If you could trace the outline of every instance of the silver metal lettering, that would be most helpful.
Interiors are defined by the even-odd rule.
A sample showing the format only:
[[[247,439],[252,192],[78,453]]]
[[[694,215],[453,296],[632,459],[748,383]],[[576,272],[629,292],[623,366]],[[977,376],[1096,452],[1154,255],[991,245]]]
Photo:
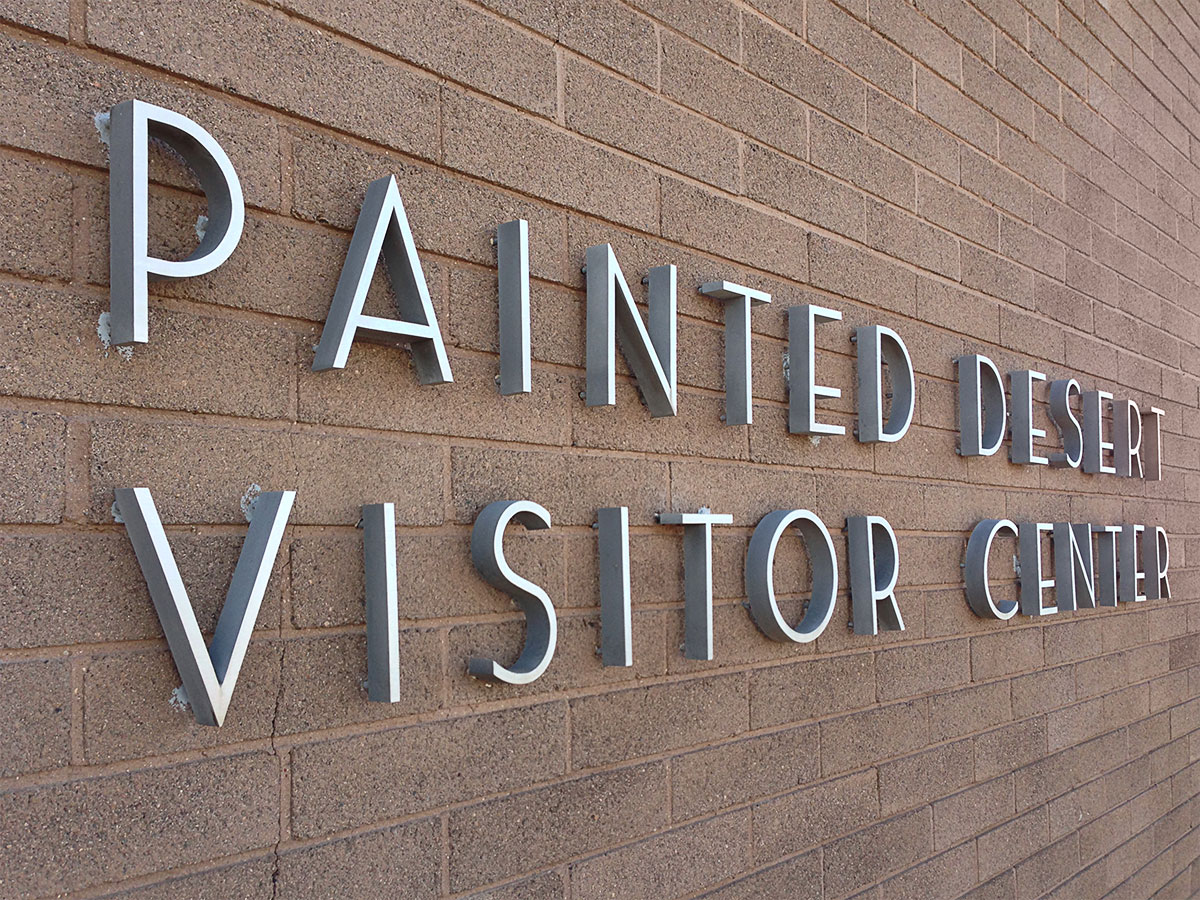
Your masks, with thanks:
[[[544,589],[515,573],[507,562],[503,547],[504,531],[513,519],[529,530],[549,529],[551,525],[550,515],[540,504],[526,500],[513,501],[496,501],[486,506],[479,514],[473,527],[471,541],[471,555],[474,566],[487,582],[510,596],[524,612],[526,620],[526,637],[524,646],[516,661],[508,668],[491,659],[475,657],[469,658],[468,671],[472,676],[484,680],[519,685],[530,684],[543,674],[553,658],[557,637],[557,618],[552,602]]]
[[[220,726],[224,721],[295,497],[295,491],[265,492],[256,496],[251,521],[210,646],[206,646],[149,488],[117,488],[116,503],[127,530],[195,718],[201,725]]]
[[[369,185],[312,365],[314,372],[345,367],[351,346],[360,331],[370,340],[385,343],[410,343],[413,363],[421,384],[449,383],[453,380],[439,325],[394,175],[375,180]],[[397,308],[403,319],[392,319],[366,315],[362,311],[369,287],[381,254],[385,262]]]
[[[882,516],[849,516],[846,521],[848,562],[854,633],[864,635],[877,635],[881,621],[885,631],[903,631],[905,627],[895,595],[895,588],[898,580],[899,550],[896,536],[890,524]]]
[[[586,406],[615,406],[615,349],[618,341],[652,417],[667,417],[677,415],[676,340],[676,268],[672,265],[653,267],[648,274],[649,295],[648,326],[644,324],[611,246],[604,244],[588,247],[586,273],[587,295],[586,332]]]
[[[111,341],[115,344],[148,342],[148,279],[187,279],[211,272],[227,260],[239,242],[244,227],[244,201],[239,179],[226,153],[204,128],[178,113],[138,100],[128,100],[114,106],[110,112],[110,193],[109,197]],[[162,141],[180,155],[196,175],[207,202],[208,225],[196,249],[185,260],[167,260],[148,255],[148,144],[150,139]]]
[[[831,619],[836,601],[838,582],[838,569],[832,540],[822,520],[809,510],[793,510],[776,510],[766,515],[755,528],[748,549],[745,567],[745,583],[752,618],[765,636],[780,642],[808,643],[816,640],[823,632]],[[794,628],[783,619],[774,592],[773,564],[779,540],[792,524],[796,527],[807,549],[811,576],[811,597],[801,622]]]
[[[696,513],[661,513],[658,518],[661,525],[683,525],[684,533],[685,618],[685,655],[687,659],[713,660],[712,585],[712,525],[728,525],[733,523],[732,515],[712,513],[708,508],[702,508]]]
[[[725,302],[725,381],[726,401],[725,412],[727,425],[746,425],[752,423],[753,408],[750,310],[752,306],[771,303],[771,294],[730,282],[707,282],[700,287],[700,293]]]

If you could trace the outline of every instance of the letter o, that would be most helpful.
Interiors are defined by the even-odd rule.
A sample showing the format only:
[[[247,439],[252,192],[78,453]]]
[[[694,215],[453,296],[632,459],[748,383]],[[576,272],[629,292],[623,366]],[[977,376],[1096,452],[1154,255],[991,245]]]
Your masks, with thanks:
[[[809,510],[776,510],[765,516],[756,527],[750,542],[746,560],[745,581],[751,614],[757,626],[767,637],[780,642],[808,643],[815,640],[824,631],[832,616],[838,590],[838,570],[832,539],[821,519]],[[780,539],[788,527],[794,524],[804,540],[810,562],[812,593],[807,610],[799,625],[793,628],[783,618],[775,597],[773,578],[774,557]]]

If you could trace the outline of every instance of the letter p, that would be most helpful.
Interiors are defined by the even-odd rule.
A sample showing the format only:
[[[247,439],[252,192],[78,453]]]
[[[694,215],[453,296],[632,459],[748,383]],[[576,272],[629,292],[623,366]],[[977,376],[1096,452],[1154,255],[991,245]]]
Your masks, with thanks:
[[[178,113],[137,100],[128,100],[114,106],[110,112],[110,285],[111,339],[116,344],[148,342],[148,279],[190,278],[211,272],[229,258],[240,239],[244,223],[244,202],[239,180],[226,153],[205,129]],[[208,226],[196,249],[185,260],[167,260],[148,255],[148,143],[151,138],[161,141],[178,153],[195,173],[208,203]]]

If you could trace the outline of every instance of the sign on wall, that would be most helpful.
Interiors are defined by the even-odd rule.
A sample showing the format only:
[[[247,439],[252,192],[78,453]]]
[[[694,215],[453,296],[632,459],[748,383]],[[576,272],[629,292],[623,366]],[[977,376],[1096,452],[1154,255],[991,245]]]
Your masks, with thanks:
[[[131,99],[111,109],[110,221],[111,333],[114,344],[148,343],[153,332],[148,300],[150,280],[192,278],[215,270],[231,256],[240,240],[245,214],[239,179],[229,157],[201,125],[172,111]],[[1008,441],[1011,464],[1072,469],[1088,475],[1161,480],[1162,408],[1142,412],[1136,401],[1028,369],[1002,373],[989,357],[975,352],[957,358],[959,455],[994,456]],[[996,517],[979,522],[969,535],[964,568],[964,596],[976,616],[1003,619],[1169,598],[1169,540],[1161,525],[1019,522]],[[258,499],[212,642],[206,645],[148,487],[118,488],[115,497],[197,722],[223,723],[296,493],[291,490],[262,493]],[[454,390],[449,359],[395,176],[386,175],[370,183],[311,366],[338,378],[358,340],[407,345],[421,385]],[[586,250],[586,406],[615,406],[618,346],[653,418],[677,416],[676,267],[662,264],[646,273],[647,314],[644,318],[611,244],[599,244]],[[816,640],[832,620],[839,589],[837,555],[829,527],[810,509],[779,509],[757,521],[746,551],[745,586],[750,616],[766,639],[801,644]],[[529,529],[551,529],[551,513],[532,498],[496,500],[481,509],[472,528],[471,557],[479,576],[511,597],[526,617],[526,641],[515,662],[470,657],[465,670],[475,678],[521,685],[537,680],[552,662],[557,638],[556,607],[545,590],[511,569],[503,542],[510,523]],[[915,382],[912,358],[902,335],[880,324],[854,328],[857,422],[851,439],[863,443],[900,443],[914,419]],[[366,595],[368,698],[393,703],[400,697],[394,506],[365,497],[362,509]],[[884,516],[853,514],[844,523],[852,628],[860,636],[905,629],[896,593],[901,557],[898,537]],[[208,224],[200,243],[185,261],[151,257],[148,247],[148,147],[151,139],[166,143],[191,166],[208,201]],[[531,391],[529,225],[519,220],[500,224],[496,230],[500,398]],[[696,511],[656,511],[661,525],[683,529],[685,656],[713,660],[712,528],[734,524],[734,516],[704,507]],[[843,426],[820,421],[820,401],[842,396],[839,389],[818,383],[817,327],[838,327],[841,311],[810,304],[788,308],[789,433],[846,438]],[[596,510],[603,666],[631,666],[632,656],[628,508],[610,507]],[[767,292],[716,278],[696,289],[725,308],[725,424],[752,425],[752,310],[773,300]],[[800,538],[809,558],[810,599],[799,622],[788,622],[776,599],[773,560],[784,536]],[[988,565],[998,537],[1017,540],[1018,600],[996,600]],[[382,259],[397,305],[395,319],[363,313],[369,283]],[[1048,433],[1034,425],[1035,386],[1043,384],[1058,446],[1048,457],[1037,453]],[[1052,550],[1052,566],[1043,565],[1043,546]]]

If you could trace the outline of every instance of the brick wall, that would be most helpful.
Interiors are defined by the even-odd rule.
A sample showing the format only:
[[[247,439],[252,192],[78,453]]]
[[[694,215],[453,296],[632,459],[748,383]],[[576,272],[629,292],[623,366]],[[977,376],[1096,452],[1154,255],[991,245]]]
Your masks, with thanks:
[[[453,0],[0,0],[0,560],[0,895],[95,897],[715,898],[1188,897],[1200,888],[1200,436],[1200,79],[1200,6],[1193,0],[844,0]],[[207,127],[234,160],[248,203],[246,232],[232,260],[209,276],[151,287],[151,341],[127,354],[102,345],[96,326],[107,305],[107,154],[92,117],[131,96],[170,107]],[[1003,369],[1030,367],[1165,408],[1165,476],[1159,484],[956,456],[954,356],[985,352]],[[114,487],[151,487],[204,628],[213,627],[246,525],[239,501],[252,484],[299,494],[225,727],[203,728],[171,699],[177,676],[123,527],[113,520]],[[1171,534],[1172,600],[1000,623],[974,618],[962,594],[960,565],[969,528],[990,517],[1160,524]],[[822,639],[801,647],[768,642],[743,610],[743,557],[752,526],[772,508],[812,507],[836,532],[847,513],[883,514],[900,534],[902,634],[852,636],[844,595]],[[356,343],[345,371],[311,373],[312,357],[367,182],[396,173],[450,352],[455,384],[420,388],[404,351]],[[679,265],[680,416],[652,422],[623,375],[615,410],[583,406],[585,248],[611,241],[633,286],[650,265]],[[895,446],[786,433],[786,308],[811,301],[843,311],[846,322],[819,328],[820,380],[844,389],[823,417],[853,426],[853,326],[888,324],[909,342],[919,386],[914,428]],[[523,640],[520,615],[470,569],[470,524],[486,502],[532,498],[551,511],[552,531],[508,538],[515,566],[548,589],[561,615],[559,652],[546,675],[529,688],[487,687],[464,674],[468,655],[511,659]],[[403,687],[396,705],[366,702],[360,504],[386,501],[397,506]],[[497,393],[494,226],[518,216],[531,222],[534,393],[507,399]],[[627,504],[632,522],[634,667],[600,666],[594,511]],[[715,661],[682,656],[682,539],[653,514],[703,505],[736,518],[715,533]],[[739,281],[774,294],[754,315],[755,424],[723,425],[722,309],[694,289],[712,279]],[[185,169],[162,152],[152,158],[155,252],[187,252],[203,202]],[[802,586],[804,559],[789,547],[778,581]],[[388,309],[382,277],[368,303]]]

